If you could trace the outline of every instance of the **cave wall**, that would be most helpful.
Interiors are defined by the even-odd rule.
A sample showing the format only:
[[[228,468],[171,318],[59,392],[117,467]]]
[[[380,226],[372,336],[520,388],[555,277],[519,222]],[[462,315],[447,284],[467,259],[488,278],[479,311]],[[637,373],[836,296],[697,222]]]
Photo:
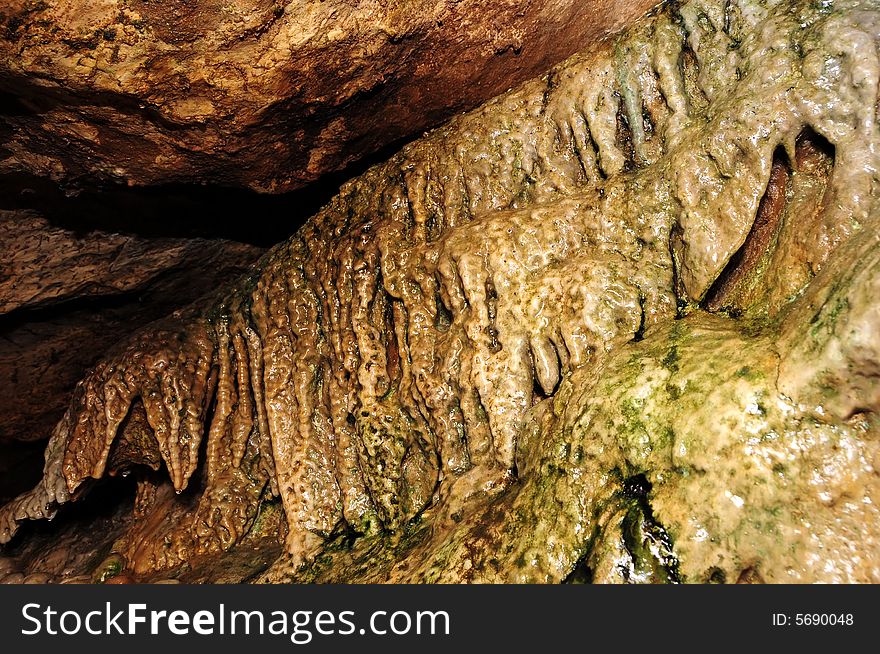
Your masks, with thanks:
[[[599,581],[877,581],[878,494],[880,315],[875,304],[878,268],[878,12],[850,1],[831,7],[807,2],[693,0],[672,6],[421,138],[356,178],[237,282],[117,343],[83,379],[49,443],[43,480],[0,510],[0,541],[11,542],[26,521],[50,517],[109,475],[139,474],[135,511],[114,549],[132,575],[178,574],[190,561],[236,551],[259,526],[263,508],[280,504],[285,518],[270,531],[285,550],[264,581],[563,581],[576,572]]]
[[[650,8],[654,0],[607,3],[573,1],[390,3],[240,1],[155,3],[138,0],[11,0],[0,7],[0,377],[11,390],[0,399],[0,442],[46,439],[67,403],[74,383],[108,346],[132,330],[185,305],[241,273],[267,247],[287,237],[336,190],[345,177],[358,171],[376,154],[552,65],[578,48],[622,26]],[[275,199],[232,187],[279,193]]]
[[[327,0],[263,0],[150,2],[143,0],[8,0],[0,11],[0,88],[5,106],[0,126],[0,170],[25,171],[70,184],[92,184],[96,179],[140,185],[198,181],[278,192],[298,188],[475,105],[540,72],[647,11],[656,0],[577,1],[573,0],[413,0],[402,2]]]

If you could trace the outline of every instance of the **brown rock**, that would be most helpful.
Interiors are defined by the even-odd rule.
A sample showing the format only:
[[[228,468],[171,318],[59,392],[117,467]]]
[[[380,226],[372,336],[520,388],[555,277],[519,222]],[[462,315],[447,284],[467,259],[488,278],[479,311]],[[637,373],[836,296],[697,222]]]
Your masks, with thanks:
[[[124,575],[118,575],[108,579],[102,583],[113,585],[130,584],[134,583],[131,577]]]
[[[833,12],[806,0],[770,7],[761,0],[694,0],[669,6],[605,47],[592,49],[419,140],[345,185],[336,197],[238,283],[119,342],[83,379],[47,448],[45,475],[36,488],[0,508],[0,541],[10,542],[23,520],[50,518],[61,505],[83,497],[97,477],[128,472],[139,485],[130,524],[118,524],[112,544],[139,578],[218,557],[266,531],[264,505],[275,501],[285,513],[285,552],[261,581],[550,582],[570,579],[575,568],[594,582],[665,582],[751,579],[773,582],[880,581],[880,477],[880,310],[880,204],[877,199],[880,129],[875,108],[880,86],[880,11],[842,0]],[[168,477],[157,485],[153,469],[161,456]],[[264,559],[254,558],[248,579],[262,572]]]
[[[60,181],[87,185],[110,180],[142,185],[173,181],[205,181],[275,192],[298,188],[475,105],[538,73],[647,11],[656,0],[577,1],[573,0],[418,0],[383,2],[248,0],[147,2],[143,0],[7,0],[0,13],[0,170],[25,171]]]
[[[215,289],[219,284],[240,274],[263,251],[260,247],[223,239],[157,238],[118,234],[95,229],[81,230],[57,226],[35,212],[0,210],[0,371],[3,387],[11,391],[0,395],[0,442],[48,439],[52,427],[65,408],[75,381],[106,349],[125,334]]]

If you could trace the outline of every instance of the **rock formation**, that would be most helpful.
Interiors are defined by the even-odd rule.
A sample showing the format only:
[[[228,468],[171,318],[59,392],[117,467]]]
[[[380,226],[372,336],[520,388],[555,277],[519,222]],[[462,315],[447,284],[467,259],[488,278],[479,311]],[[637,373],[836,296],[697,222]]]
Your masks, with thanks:
[[[67,407],[72,388],[81,376],[109,346],[138,327],[174,310],[179,302],[189,302],[242,274],[263,250],[259,247],[227,240],[180,238],[148,238],[93,229],[84,234],[49,222],[46,217],[32,211],[0,211],[0,324],[3,328],[0,343],[0,378],[10,381],[14,388],[27,389],[27,393],[6,393],[0,396],[0,442],[44,439]]]
[[[107,234],[122,232],[148,249],[156,236],[178,238],[217,237],[268,246],[286,238],[350,173],[324,173],[364,167],[363,159],[477,104],[546,68],[646,11],[655,0],[593,1],[380,3],[321,2],[150,2],[139,0],[9,0],[0,7],[0,211],[5,209],[0,258],[11,279],[44,279],[41,263],[53,267],[50,245],[61,251],[56,229],[67,231],[71,249],[91,252],[76,277],[108,279],[126,269],[126,257],[114,258],[102,242]],[[246,257],[238,244],[191,242],[192,252],[217,251],[216,265],[185,257],[157,260],[145,286],[134,289],[132,280],[77,296],[76,290],[59,298],[0,311],[0,377],[19,390],[0,399],[0,442],[45,438],[69,401],[71,387],[110,345],[139,325],[163,316],[231,278],[260,253],[254,247]],[[39,241],[45,252],[24,269],[8,273],[16,252]],[[250,197],[227,186],[286,191],[309,184],[301,193]],[[258,218],[231,230],[216,226],[235,212]],[[38,214],[45,231],[35,231],[31,215]],[[209,267],[211,275],[188,274],[188,260],[194,272]],[[302,199],[303,212],[291,215]]]
[[[143,185],[173,182],[203,182],[278,192],[298,188],[402,139],[409,138],[524,81],[647,11],[656,0],[408,0],[404,2],[332,0],[198,0],[6,0],[0,8],[0,95],[0,105],[9,104],[0,123],[0,170],[26,171],[74,186],[92,186],[101,180]]]
[[[879,309],[873,300],[880,282],[878,124],[880,5],[860,2],[694,0],[663,7],[615,39],[591,47],[556,68],[425,136],[350,182],[290,239],[272,249],[237,283],[140,331],[108,353],[81,383],[49,443],[42,482],[2,508],[0,538],[8,542],[24,520],[50,517],[104,475],[130,474],[138,481],[134,505],[110,548],[113,573],[125,578],[198,577],[199,562],[233,554],[261,539],[284,538],[284,551],[265,572],[265,560],[240,577],[274,581],[486,581],[729,582],[880,581]],[[44,552],[16,574],[50,574]]]

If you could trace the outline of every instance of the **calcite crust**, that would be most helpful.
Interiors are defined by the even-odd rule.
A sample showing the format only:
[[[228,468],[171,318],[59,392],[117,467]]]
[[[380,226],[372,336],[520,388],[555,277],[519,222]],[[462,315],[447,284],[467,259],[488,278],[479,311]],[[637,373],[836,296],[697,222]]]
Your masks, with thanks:
[[[662,7],[629,30],[425,136],[355,179],[288,241],[273,248],[237,285],[147,328],[109,354],[83,381],[48,447],[43,482],[0,512],[0,540],[9,541],[23,519],[48,517],[106,473],[162,468],[168,481],[146,473],[139,485],[137,516],[113,545],[132,575],[174,574],[186,562],[238,548],[252,533],[263,508],[280,499],[284,550],[261,581],[558,582],[568,579],[610,582],[880,582],[880,384],[880,244],[878,91],[880,87],[880,4],[850,0],[835,2],[694,0]],[[152,517],[176,504],[172,493],[197,483],[199,497],[161,525]]]

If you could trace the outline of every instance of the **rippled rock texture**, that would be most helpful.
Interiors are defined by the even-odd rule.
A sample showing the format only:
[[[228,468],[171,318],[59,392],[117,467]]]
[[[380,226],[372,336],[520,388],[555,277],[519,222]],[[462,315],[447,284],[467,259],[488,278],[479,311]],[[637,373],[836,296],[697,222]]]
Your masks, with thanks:
[[[278,192],[298,188],[404,138],[409,138],[524,81],[647,11],[656,0],[365,0],[5,0],[0,10],[0,91],[10,94],[0,127],[0,167],[49,177],[68,185],[89,187],[102,180],[144,185],[173,182],[203,182]]]
[[[880,276],[877,122],[880,6],[863,2],[772,2],[699,0],[662,8],[613,41],[594,46],[543,76],[436,130],[351,182],[288,241],[272,249],[245,278],[206,301],[145,328],[114,349],[80,384],[47,449],[44,478],[36,488],[3,508],[2,540],[9,540],[25,519],[48,517],[105,475],[129,474],[137,485],[133,508],[113,537],[111,567],[125,578],[217,579],[201,562],[259,549],[254,543],[283,538],[283,552],[267,570],[265,559],[248,568],[263,581],[684,582],[880,582],[880,424],[880,309],[875,302]],[[42,551],[18,574],[41,573]]]

